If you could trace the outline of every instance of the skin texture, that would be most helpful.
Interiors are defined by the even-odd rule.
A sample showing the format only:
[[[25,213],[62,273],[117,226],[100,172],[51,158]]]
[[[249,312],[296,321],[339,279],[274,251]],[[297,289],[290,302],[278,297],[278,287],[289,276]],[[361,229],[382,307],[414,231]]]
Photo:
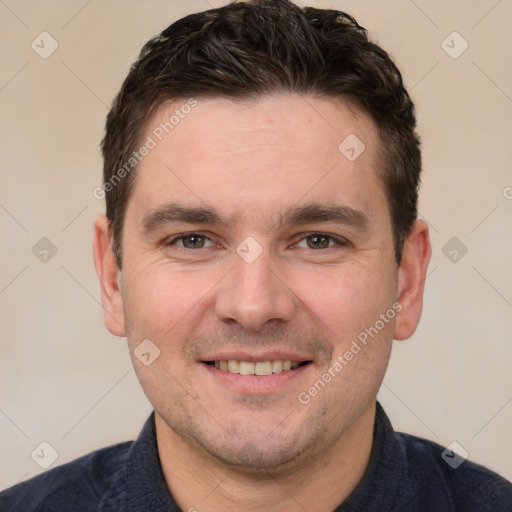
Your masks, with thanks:
[[[426,223],[418,220],[405,244],[400,267],[395,263],[390,215],[376,157],[379,141],[374,122],[365,114],[340,99],[321,99],[296,95],[276,95],[238,103],[225,99],[199,99],[196,107],[142,159],[127,208],[122,242],[123,268],[120,272],[113,258],[105,216],[96,220],[94,254],[101,287],[106,327],[115,335],[127,337],[137,377],[155,410],[159,452],[166,481],[182,510],[216,511],[242,506],[244,510],[333,510],[353,490],[364,474],[371,451],[376,396],[388,364],[393,339],[407,339],[415,330],[421,314],[424,279],[431,252]],[[256,359],[271,350],[289,353],[311,362],[287,380],[267,389],[257,383],[266,377],[249,377],[245,388],[228,386],[217,371],[201,363],[225,352],[241,352]],[[343,206],[359,212],[366,220],[365,226],[353,222],[311,221],[297,225],[279,225],[279,215],[286,210],[311,204]],[[170,202],[186,206],[214,208],[232,222],[226,225],[182,222],[153,222],[150,230],[144,228],[144,219]],[[344,355],[359,335],[396,305],[401,309],[340,371],[333,371],[334,362]],[[352,162],[337,147],[349,134],[355,134],[367,149]],[[145,367],[133,352],[147,338],[161,351],[153,363]],[[256,241],[262,253],[250,264],[235,251],[248,236]],[[148,124],[147,135],[187,100],[162,105]],[[297,399],[330,369],[335,376],[305,405]],[[173,240],[178,234],[197,233],[198,238]],[[314,238],[317,232],[334,238]]]

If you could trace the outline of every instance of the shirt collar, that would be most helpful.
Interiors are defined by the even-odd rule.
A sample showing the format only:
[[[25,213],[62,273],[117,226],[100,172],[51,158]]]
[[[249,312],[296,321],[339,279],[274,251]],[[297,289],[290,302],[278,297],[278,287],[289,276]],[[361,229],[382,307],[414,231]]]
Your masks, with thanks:
[[[395,510],[394,506],[399,488],[399,482],[404,481],[407,472],[405,446],[399,441],[387,416],[379,402],[377,401],[374,428],[374,435],[370,459],[367,469],[362,479],[353,491],[341,505],[334,512],[377,511]]]
[[[143,510],[150,510],[154,512],[181,512],[179,508],[174,501],[168,489],[162,470],[158,453],[154,412],[152,412],[136,441],[130,447],[127,464],[117,473],[111,486],[103,498],[98,510],[102,512],[123,510],[125,512],[139,512]]]

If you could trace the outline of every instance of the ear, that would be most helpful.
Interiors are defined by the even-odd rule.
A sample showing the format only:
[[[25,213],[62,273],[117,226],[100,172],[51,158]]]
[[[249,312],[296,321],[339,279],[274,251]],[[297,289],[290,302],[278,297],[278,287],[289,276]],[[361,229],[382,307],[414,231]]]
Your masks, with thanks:
[[[112,249],[109,233],[109,221],[105,216],[101,216],[96,219],[94,226],[94,233],[93,250],[94,262],[100,285],[102,304],[104,312],[104,321],[107,328],[111,333],[117,336],[125,336],[125,328],[122,297],[120,286],[121,278],[121,273],[114,255]]]
[[[427,268],[431,255],[431,249],[428,226],[423,220],[416,220],[411,233],[404,244],[398,272],[398,301],[402,307],[397,317],[394,333],[394,339],[403,340],[409,338],[417,328],[421,315],[423,303],[423,297]]]

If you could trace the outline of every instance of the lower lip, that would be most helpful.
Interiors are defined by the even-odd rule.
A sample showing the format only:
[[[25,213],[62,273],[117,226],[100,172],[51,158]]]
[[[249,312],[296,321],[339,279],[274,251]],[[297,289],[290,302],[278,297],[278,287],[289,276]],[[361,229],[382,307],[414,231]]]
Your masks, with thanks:
[[[242,375],[219,369],[201,362],[202,367],[218,382],[230,389],[237,392],[247,394],[256,394],[271,393],[279,390],[291,381],[300,377],[313,363],[309,363],[292,370],[288,370],[275,374],[262,376],[254,375]]]

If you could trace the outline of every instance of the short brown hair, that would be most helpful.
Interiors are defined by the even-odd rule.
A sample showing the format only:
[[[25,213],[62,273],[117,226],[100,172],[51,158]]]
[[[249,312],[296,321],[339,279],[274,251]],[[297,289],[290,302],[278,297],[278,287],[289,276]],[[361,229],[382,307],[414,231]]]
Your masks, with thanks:
[[[378,127],[381,143],[382,178],[390,207],[396,262],[400,262],[403,245],[417,216],[417,202],[421,163],[419,139],[415,131],[416,123],[414,106],[404,86],[400,72],[384,50],[369,40],[366,30],[352,17],[344,12],[306,7],[302,9],[287,0],[252,0],[190,15],[173,23],[159,35],[146,43],[124,82],[107,117],[105,135],[102,142],[104,165],[103,185],[106,193],[106,214],[109,220],[114,253],[121,268],[121,243],[125,210],[136,176],[136,171],[122,173],[124,179],[119,179],[119,170],[141,143],[149,117],[164,101],[189,98],[225,97],[235,99],[255,98],[278,92],[307,94],[319,97],[344,97],[370,115]]]

